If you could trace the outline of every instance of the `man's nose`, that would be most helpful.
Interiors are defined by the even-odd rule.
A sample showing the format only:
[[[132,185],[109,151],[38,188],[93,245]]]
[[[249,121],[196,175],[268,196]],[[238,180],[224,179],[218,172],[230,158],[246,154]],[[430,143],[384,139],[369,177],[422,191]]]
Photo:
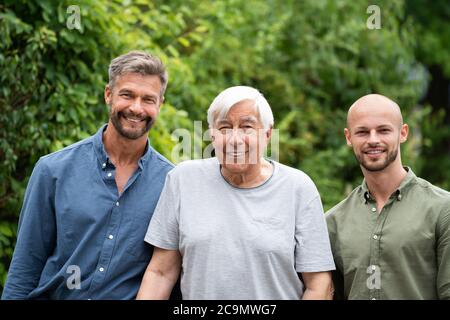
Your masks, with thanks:
[[[129,108],[130,110],[131,111],[136,114],[139,114],[143,112],[142,102],[140,98],[138,96],[136,99],[135,98]]]
[[[378,144],[380,141],[379,136],[376,130],[371,130],[369,134],[368,144],[369,143],[370,144]]]
[[[243,135],[240,129],[231,129],[228,134],[228,141],[227,141],[229,145],[234,147],[235,148],[244,144]]]

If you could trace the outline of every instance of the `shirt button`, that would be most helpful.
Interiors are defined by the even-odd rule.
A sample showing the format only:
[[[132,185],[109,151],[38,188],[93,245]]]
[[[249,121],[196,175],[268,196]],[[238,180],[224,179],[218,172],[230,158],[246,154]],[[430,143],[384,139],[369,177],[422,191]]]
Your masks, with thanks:
[[[105,168],[106,167],[106,163],[103,163],[102,166],[102,168]]]
[[[109,239],[113,239],[114,238],[113,235],[109,235],[108,237]]]
[[[104,270],[103,266],[102,268],[101,266],[99,269],[100,272],[103,272]]]
[[[119,206],[119,202],[116,202],[116,206]]]
[[[110,172],[106,175],[109,177],[113,176],[112,175],[112,173]]]
[[[372,212],[376,212],[376,208],[374,206],[371,210]]]
[[[377,240],[378,238],[379,237],[375,234],[373,237],[373,239]]]

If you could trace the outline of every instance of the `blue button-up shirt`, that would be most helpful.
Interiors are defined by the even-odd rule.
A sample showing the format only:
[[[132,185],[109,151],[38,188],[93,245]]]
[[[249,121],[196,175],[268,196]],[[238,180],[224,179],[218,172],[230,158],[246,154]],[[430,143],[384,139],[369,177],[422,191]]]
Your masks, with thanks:
[[[18,239],[3,293],[1,299],[131,299],[135,298],[151,254],[151,247],[144,242],[145,233],[164,184],[166,175],[174,166],[147,143],[145,154],[140,158],[138,168],[131,177],[120,196],[115,181],[116,167],[110,162],[102,141],[102,136],[106,124],[93,136],[40,159],[34,169],[27,188],[19,221]]]

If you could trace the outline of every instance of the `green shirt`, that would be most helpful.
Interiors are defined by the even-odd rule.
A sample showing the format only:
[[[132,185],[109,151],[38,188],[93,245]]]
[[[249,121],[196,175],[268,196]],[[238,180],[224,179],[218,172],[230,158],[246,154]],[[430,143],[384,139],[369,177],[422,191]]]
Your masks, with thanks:
[[[393,193],[381,211],[377,212],[376,203],[368,191],[365,180],[343,201],[327,212],[326,217],[336,269],[333,276],[337,298],[352,299],[450,299],[450,193],[435,186],[416,176],[410,168],[405,168],[409,172],[398,189]]]

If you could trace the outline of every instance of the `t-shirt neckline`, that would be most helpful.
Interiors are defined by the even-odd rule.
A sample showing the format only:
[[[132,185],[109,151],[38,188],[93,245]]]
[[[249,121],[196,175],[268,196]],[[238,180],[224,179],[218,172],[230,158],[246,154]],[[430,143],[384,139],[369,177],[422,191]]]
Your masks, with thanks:
[[[275,161],[271,159],[265,158],[264,159],[270,162],[273,168],[271,176],[265,181],[261,184],[257,186],[248,188],[241,188],[233,185],[229,182],[226,180],[221,171],[221,165],[216,157],[216,163],[218,170],[216,170],[220,179],[221,180],[225,182],[225,184],[232,188],[232,189],[240,191],[252,191],[263,188],[264,187],[270,182],[275,174],[276,171],[278,166],[277,166]]]

